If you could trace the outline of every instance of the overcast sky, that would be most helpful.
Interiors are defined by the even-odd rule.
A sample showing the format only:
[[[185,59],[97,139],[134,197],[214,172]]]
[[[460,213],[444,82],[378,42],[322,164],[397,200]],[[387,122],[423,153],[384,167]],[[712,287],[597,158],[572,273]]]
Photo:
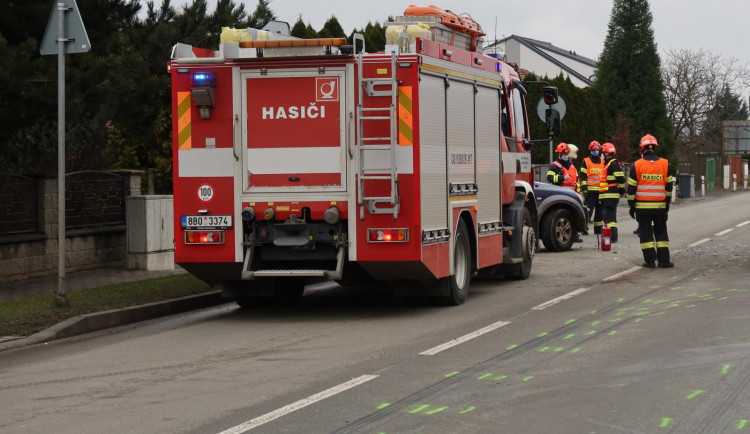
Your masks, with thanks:
[[[401,15],[409,4],[425,6],[431,3],[459,14],[467,13],[483,27],[488,41],[514,34],[544,41],[596,60],[602,50],[612,8],[612,0],[515,0],[430,0],[419,3],[413,0],[354,0],[350,1],[330,0],[272,0],[270,6],[278,18],[293,25],[299,16],[318,31],[331,14],[335,15],[347,34],[355,28],[364,27],[368,21],[384,22],[389,15]],[[667,49],[704,49],[727,58],[735,58],[744,64],[750,63],[750,0],[650,0],[655,38],[660,55]],[[251,14],[257,4],[257,0],[244,0],[246,9]],[[216,0],[208,0],[212,8]]]

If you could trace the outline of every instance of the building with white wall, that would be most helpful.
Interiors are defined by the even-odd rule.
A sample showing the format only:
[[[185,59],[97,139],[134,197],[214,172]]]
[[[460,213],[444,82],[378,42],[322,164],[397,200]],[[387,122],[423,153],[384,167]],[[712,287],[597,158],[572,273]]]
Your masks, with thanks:
[[[540,77],[546,76],[550,78],[556,77],[562,73],[564,77],[569,77],[573,84],[578,87],[586,87],[591,85],[597,68],[597,62],[569,50],[562,49],[546,42],[515,35],[506,38],[487,45],[483,50],[484,54],[497,54],[501,57],[505,56],[506,62],[515,62],[520,67]]]

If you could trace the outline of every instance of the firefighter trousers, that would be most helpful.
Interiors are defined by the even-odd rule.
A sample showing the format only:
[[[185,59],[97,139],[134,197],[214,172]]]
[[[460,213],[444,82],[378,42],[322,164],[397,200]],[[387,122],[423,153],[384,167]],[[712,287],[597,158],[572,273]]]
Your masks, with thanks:
[[[612,198],[600,199],[602,211],[602,217],[605,224],[611,228],[611,242],[615,244],[618,240],[618,229],[616,213],[618,204],[619,202],[619,198],[612,199]]]
[[[594,233],[600,235],[603,224],[602,213],[602,206],[599,200],[599,192],[589,192],[585,197],[584,205],[588,208],[590,213],[590,219],[593,215]]]
[[[636,213],[639,231],[640,244],[645,262],[649,264],[654,264],[657,259],[660,264],[666,264],[670,263],[669,241],[667,230],[667,213],[664,209],[663,211],[651,212],[645,216],[641,211]]]

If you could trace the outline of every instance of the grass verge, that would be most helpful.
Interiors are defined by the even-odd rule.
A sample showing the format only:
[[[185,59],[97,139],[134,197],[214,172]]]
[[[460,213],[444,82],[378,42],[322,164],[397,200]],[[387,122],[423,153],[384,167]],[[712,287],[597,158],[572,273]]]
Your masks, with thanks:
[[[54,294],[52,294],[0,303],[0,336],[27,336],[45,329],[67,319],[80,315],[139,305],[209,292],[212,290],[207,284],[188,274],[184,274],[139,281],[110,285],[67,293],[68,307],[56,307]]]

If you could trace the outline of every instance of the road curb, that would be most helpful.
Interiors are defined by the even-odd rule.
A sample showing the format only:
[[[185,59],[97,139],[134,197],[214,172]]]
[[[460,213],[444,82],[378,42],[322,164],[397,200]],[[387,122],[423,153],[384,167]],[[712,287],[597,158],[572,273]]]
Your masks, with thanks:
[[[221,290],[208,293],[179,298],[162,302],[158,302],[73,317],[44,330],[24,338],[0,343],[0,352],[69,337],[134,323],[221,304],[228,303],[227,299],[221,297]]]

